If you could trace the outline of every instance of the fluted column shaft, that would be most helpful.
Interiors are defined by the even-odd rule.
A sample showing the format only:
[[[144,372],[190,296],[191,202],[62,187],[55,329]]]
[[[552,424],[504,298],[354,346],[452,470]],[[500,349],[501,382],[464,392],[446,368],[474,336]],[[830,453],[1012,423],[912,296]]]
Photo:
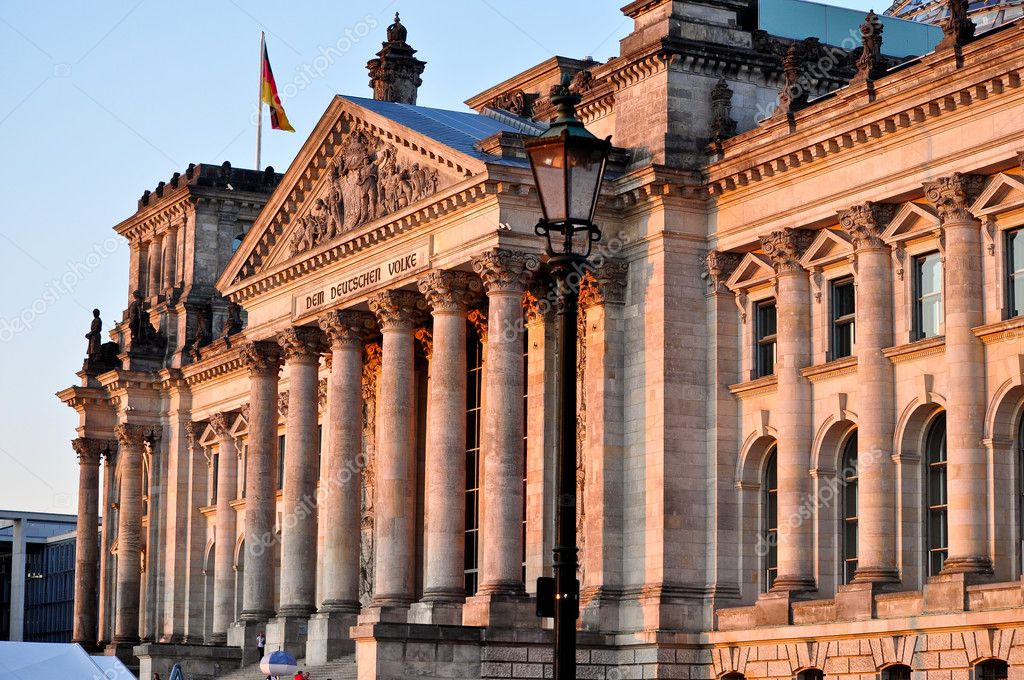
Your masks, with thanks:
[[[284,351],[289,379],[285,442],[286,447],[281,546],[281,568],[279,616],[307,616],[315,610],[315,569],[310,566],[309,557],[316,554],[317,525],[316,520],[316,498],[318,431],[317,425],[319,357],[324,348],[322,333],[317,327],[291,328],[279,335],[278,340]]]
[[[116,426],[115,431],[120,447],[119,461],[120,473],[117,550],[115,626],[113,642],[117,644],[133,644],[139,640],[141,544],[142,491],[144,428],[139,425],[122,423]]]
[[[233,618],[235,583],[233,563],[236,534],[235,509],[230,505],[236,494],[237,484],[237,467],[238,451],[230,431],[231,414],[218,413],[211,417],[211,424],[218,438],[217,499],[215,531],[214,595],[213,610],[212,641],[220,643],[226,642],[228,627]]]
[[[274,342],[253,342],[242,348],[241,357],[250,374],[249,437],[246,476],[245,550],[243,590],[243,609],[239,618],[244,621],[265,621],[273,615],[272,550],[275,507],[275,487],[276,471],[274,464],[277,443],[278,389],[281,350]]]
[[[772,411],[777,430],[778,516],[778,574],[772,589],[778,591],[805,591],[814,589],[812,524],[808,510],[813,507],[809,470],[810,450],[812,440],[810,386],[800,371],[810,363],[809,276],[799,265],[799,258],[810,242],[812,235],[802,230],[784,229],[762,239],[764,251],[771,258],[776,271],[777,349],[777,399]]]
[[[890,251],[879,236],[884,227],[880,224],[877,206],[867,203],[840,213],[840,224],[854,240],[856,263],[856,304],[857,312],[856,343],[858,398],[857,460],[858,490],[857,511],[858,521],[856,582],[898,582],[895,482],[896,475],[892,457],[895,406],[893,365],[881,352],[893,343],[892,291]]]
[[[533,255],[500,249],[484,253],[473,261],[474,269],[482,278],[488,299],[488,323],[486,351],[487,372],[486,377],[482,440],[483,468],[482,483],[483,547],[480,563],[479,593],[516,595],[524,592],[522,569],[523,476],[524,472],[523,361],[522,335],[524,331],[522,297],[532,272],[540,264]]]
[[[320,326],[328,335],[331,345],[331,369],[328,381],[328,414],[324,468],[324,477],[321,481],[319,509],[324,537],[322,612],[359,612],[361,502],[360,495],[360,472],[364,465],[362,459],[362,350],[366,331],[373,318],[368,315],[344,310],[329,313],[320,319]]]
[[[425,497],[426,517],[424,602],[461,602],[464,598],[465,483],[466,473],[466,314],[471,280],[466,273],[451,271],[434,271],[420,280],[419,286],[432,310],[433,319],[430,393],[426,432],[426,482]]]
[[[982,188],[983,177],[957,173],[925,185],[926,196],[937,206],[945,242],[944,263],[944,286],[945,360],[948,383],[947,415],[948,557],[943,568],[944,573],[991,573],[992,567],[988,544],[987,505],[989,498],[986,475],[988,466],[982,441],[985,412],[985,365],[983,344],[971,329],[983,323],[981,223],[967,210]]]
[[[154,296],[161,292],[160,284],[161,280],[162,251],[163,239],[163,235],[156,235],[152,242],[149,253],[149,263],[147,289],[147,296]]]
[[[375,495],[375,554],[374,604],[378,606],[406,607],[413,601],[415,586],[414,576],[416,519],[415,514],[415,434],[413,425],[414,391],[414,330],[418,317],[419,296],[409,291],[382,291],[369,299],[370,308],[377,316],[382,334],[382,359],[377,406],[379,434],[375,466],[376,482]]]
[[[163,249],[163,261],[161,269],[161,291],[165,291],[169,292],[174,288],[175,284],[177,245],[177,229],[173,228],[168,230]]]
[[[99,497],[99,468],[101,451],[109,445],[105,441],[80,437],[72,442],[79,459],[79,488],[76,539],[73,632],[72,641],[92,648],[98,640],[97,621],[97,573],[99,550],[98,519]]]

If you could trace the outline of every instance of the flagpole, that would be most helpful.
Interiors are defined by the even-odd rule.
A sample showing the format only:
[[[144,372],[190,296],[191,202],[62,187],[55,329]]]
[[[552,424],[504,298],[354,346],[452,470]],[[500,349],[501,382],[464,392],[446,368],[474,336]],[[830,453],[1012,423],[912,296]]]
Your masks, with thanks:
[[[255,168],[257,171],[261,170],[261,147],[262,125],[262,100],[264,59],[265,47],[265,33],[261,30],[260,51],[259,86],[257,101],[257,107],[258,115],[257,119],[255,161]]]

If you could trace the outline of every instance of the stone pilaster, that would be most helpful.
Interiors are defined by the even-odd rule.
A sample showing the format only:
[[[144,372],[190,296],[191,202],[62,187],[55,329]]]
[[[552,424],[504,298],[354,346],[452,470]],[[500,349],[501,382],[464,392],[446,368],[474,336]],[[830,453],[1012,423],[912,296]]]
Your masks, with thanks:
[[[354,647],[347,630],[355,623],[359,609],[361,502],[361,473],[366,464],[362,451],[363,398],[361,392],[363,347],[369,330],[374,327],[373,315],[346,310],[329,312],[319,319],[319,325],[329,338],[331,356],[327,392],[326,441],[318,507],[319,516],[326,519],[319,526],[321,538],[322,602],[318,613],[311,618],[306,653],[307,663],[318,664],[352,651]]]
[[[583,279],[579,294],[580,321],[585,327],[580,354],[585,360],[579,373],[582,395],[584,434],[578,456],[582,457],[583,489],[577,500],[577,508],[580,515],[582,547],[581,621],[585,629],[604,631],[618,630],[618,600],[623,588],[622,569],[622,516],[618,509],[623,503],[624,392],[621,378],[624,368],[624,328],[623,313],[628,265],[619,260],[609,260]]]
[[[231,413],[217,413],[210,417],[210,424],[216,434],[218,442],[217,497],[216,501],[213,618],[210,642],[218,644],[226,644],[228,627],[232,620],[235,594],[235,577],[233,563],[236,534],[236,522],[235,511],[231,504],[235,497],[237,488],[238,451],[230,430],[235,415]]]
[[[147,287],[147,297],[153,297],[157,295],[161,292],[161,272],[163,257],[163,251],[162,247],[164,238],[162,234],[155,234],[152,241],[149,252],[149,263]]]
[[[425,510],[426,514],[423,599],[414,605],[409,619],[421,623],[461,624],[464,593],[464,559],[466,448],[466,314],[472,295],[471,286],[479,287],[479,282],[465,272],[451,271],[432,271],[419,280],[418,285],[432,311],[433,319],[430,392],[426,425]]]
[[[869,202],[839,212],[840,225],[853,239],[856,261],[856,272],[858,423],[858,470],[857,529],[858,565],[854,581],[877,583],[898,582],[897,553],[896,473],[892,458],[895,406],[893,365],[881,351],[893,344],[893,334],[891,254],[879,235],[884,229],[882,214],[885,208]]]
[[[99,552],[99,473],[100,457],[111,445],[109,441],[91,438],[79,438],[71,441],[79,461],[79,488],[75,564],[73,631],[72,640],[90,649],[95,647],[98,639],[96,603],[97,599],[97,568]]]
[[[177,227],[172,227],[168,229],[164,243],[163,252],[163,259],[161,269],[161,292],[170,297],[175,286],[175,282],[177,246]]]
[[[276,470],[273,465],[277,443],[277,399],[281,353],[276,343],[262,341],[249,343],[241,349],[240,357],[250,376],[249,431],[249,446],[246,475],[245,560],[243,591],[243,603],[240,621],[265,622],[273,613],[272,598],[273,594],[271,552],[273,538]]]
[[[114,492],[116,469],[118,457],[116,447],[109,448],[103,458],[103,487],[102,491],[103,509],[102,538],[99,559],[99,606],[97,614],[98,637],[97,641],[101,646],[107,643],[113,638],[113,606],[114,581],[113,564],[110,556],[116,532],[114,522],[116,516]]]
[[[971,329],[983,323],[981,223],[968,209],[981,190],[984,177],[955,173],[925,184],[925,193],[938,212],[945,242],[944,283],[945,362],[947,371],[947,448],[949,551],[943,573],[992,573],[992,567],[988,544],[987,505],[989,497],[986,478],[987,462],[982,440],[985,411],[985,376],[984,349],[981,341]]]
[[[523,334],[524,330],[522,296],[533,273],[539,266],[539,259],[531,254],[496,248],[473,259],[473,268],[482,279],[488,297],[486,363],[487,367],[484,400],[482,451],[482,544],[478,595],[466,603],[463,621],[468,625],[491,625],[512,626],[528,623],[517,621],[515,601],[525,594],[522,572],[522,518],[524,457],[523,444]],[[504,599],[512,599],[509,610],[499,602]]]
[[[799,265],[799,259],[813,238],[813,232],[796,229],[777,230],[761,239],[764,252],[771,259],[775,272],[778,341],[776,369],[778,398],[772,411],[778,434],[777,450],[778,492],[778,574],[772,589],[790,593],[815,590],[812,523],[801,510],[813,502],[809,472],[812,435],[810,386],[800,371],[810,364],[809,274]]]
[[[137,424],[120,423],[116,426],[115,432],[119,445],[120,488],[118,518],[115,625],[113,643],[117,645],[129,645],[139,642],[139,617],[141,570],[141,542],[143,449],[147,428]]]
[[[422,319],[425,303],[417,293],[401,290],[385,290],[374,295],[368,300],[371,311],[376,314],[382,335],[382,355],[377,406],[379,435],[375,463],[375,542],[373,615],[383,620],[404,621],[415,594],[415,499],[416,477],[414,417],[414,330]]]

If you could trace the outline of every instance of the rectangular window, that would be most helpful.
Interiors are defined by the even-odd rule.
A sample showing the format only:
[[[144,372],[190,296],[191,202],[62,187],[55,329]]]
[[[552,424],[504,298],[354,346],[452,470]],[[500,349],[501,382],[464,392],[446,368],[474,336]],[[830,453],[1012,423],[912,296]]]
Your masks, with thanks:
[[[317,445],[317,481],[321,480],[322,472],[322,459],[323,437],[323,428],[322,424],[318,424]]]
[[[248,446],[247,444],[243,446],[243,453],[241,463],[241,470],[239,474],[240,486],[236,497],[244,499],[246,497],[248,454]]]
[[[942,267],[939,252],[916,256],[913,261],[914,283],[914,339],[919,340],[940,335],[943,313],[942,286]]]
[[[855,338],[855,290],[852,277],[831,282],[831,337],[829,359],[834,360],[847,357],[852,355]]]
[[[210,503],[208,504],[213,505],[217,503],[218,480],[219,472],[219,453],[217,453],[212,456],[211,479],[209,493]]]
[[[478,586],[479,571],[478,566],[479,530],[480,480],[481,403],[482,389],[483,344],[474,329],[469,327],[467,337],[467,342],[466,465],[465,506],[464,581],[467,596],[475,594]]]
[[[1006,234],[1006,284],[1007,312],[1008,318],[1024,315],[1024,229],[1017,229]]]
[[[773,375],[775,368],[777,345],[777,325],[776,304],[774,300],[763,301],[755,304],[755,358],[754,377],[758,378]]]
[[[286,448],[285,435],[281,434],[278,438],[278,459],[277,482],[277,489],[282,490],[284,486],[285,462],[285,454]]]

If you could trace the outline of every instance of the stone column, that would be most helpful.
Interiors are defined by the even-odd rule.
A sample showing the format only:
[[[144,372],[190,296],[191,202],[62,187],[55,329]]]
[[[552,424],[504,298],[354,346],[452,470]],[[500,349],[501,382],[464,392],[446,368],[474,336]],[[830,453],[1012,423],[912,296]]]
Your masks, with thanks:
[[[237,471],[238,451],[230,430],[235,413],[216,413],[209,420],[218,440],[217,507],[216,511],[215,532],[214,593],[212,635],[210,641],[217,644],[227,643],[227,630],[232,620],[235,591],[235,577],[233,564],[236,539],[236,522],[235,511],[230,503],[235,499],[237,488]]]
[[[375,507],[374,614],[379,620],[406,621],[408,608],[414,598],[415,502],[415,433],[412,429],[414,401],[414,331],[426,307],[419,295],[410,291],[385,290],[369,298],[369,307],[377,316],[383,338],[377,421],[379,434],[375,465]]]
[[[524,459],[523,452],[524,421],[523,414],[523,337],[524,329],[522,299],[527,283],[540,264],[533,254],[495,248],[473,259],[473,268],[482,278],[488,299],[488,325],[486,351],[487,372],[484,399],[482,450],[482,543],[478,595],[467,602],[463,621],[468,625],[491,625],[514,626],[520,623],[517,617],[524,614],[514,605],[525,593],[522,572],[522,519]],[[509,607],[498,604],[504,601],[512,603]]]
[[[163,235],[159,234],[154,236],[149,251],[149,262],[147,288],[147,297],[153,297],[160,293],[162,253]]]
[[[983,344],[971,329],[983,323],[981,224],[968,209],[981,190],[984,180],[981,176],[955,173],[924,185],[926,196],[935,206],[939,215],[944,243],[944,277],[945,363],[947,371],[947,444],[949,551],[942,573],[992,573],[988,542],[987,505],[990,500],[987,487],[988,466],[982,441],[985,412],[985,361]]]
[[[856,261],[856,306],[857,310],[856,343],[858,398],[858,501],[858,565],[853,582],[887,583],[898,582],[897,553],[896,472],[892,461],[895,411],[893,365],[881,352],[893,343],[891,260],[889,249],[881,239],[883,207],[866,202],[839,213],[840,225],[853,238]]]
[[[808,273],[799,265],[799,259],[813,238],[813,232],[796,229],[783,229],[761,238],[764,252],[772,261],[776,274],[775,281],[777,313],[777,396],[772,415],[778,434],[777,450],[778,492],[778,575],[771,590],[781,592],[815,591],[812,522],[804,508],[813,508],[809,470],[812,435],[810,386],[800,371],[810,364],[810,302]]]
[[[433,319],[430,392],[426,428],[425,545],[423,599],[414,606],[409,618],[421,623],[459,624],[462,620],[462,604],[465,598],[464,556],[466,449],[466,316],[473,284],[479,290],[479,282],[462,271],[433,271],[421,278],[418,284],[432,311]]]
[[[268,647],[276,643],[297,658],[304,657],[307,619],[315,610],[316,569],[315,564],[317,531],[316,500],[318,434],[318,372],[320,355],[324,349],[323,335],[318,327],[296,327],[282,332],[277,339],[284,353],[288,375],[288,401],[285,436],[286,445],[281,537],[280,592],[277,618],[268,626],[267,637]]]
[[[99,468],[101,452],[110,445],[107,441],[90,438],[77,438],[72,443],[79,460],[79,493],[76,535],[73,630],[72,641],[80,644],[89,649],[95,648],[98,639],[97,618],[97,582],[99,547]]]
[[[169,295],[175,286],[176,263],[177,247],[177,227],[169,227],[165,241],[167,246],[163,248],[163,260],[161,270],[161,291]]]
[[[113,491],[117,457],[116,447],[111,447],[104,455],[102,496],[103,502],[102,540],[100,548],[98,632],[97,641],[103,646],[112,639],[112,624],[113,564],[110,556],[115,533],[113,521],[115,517]]]
[[[255,663],[255,637],[261,625],[273,615],[272,550],[274,535],[276,470],[274,466],[277,437],[279,372],[281,363],[281,350],[274,341],[249,342],[241,349],[240,356],[250,375],[249,436],[246,476],[245,547],[243,586],[243,604],[239,625],[230,632],[231,644],[243,647],[243,663]]]
[[[320,326],[330,340],[331,360],[328,380],[326,438],[318,507],[323,547],[320,563],[322,571],[322,604],[318,613],[310,619],[306,658],[308,664],[321,664],[355,650],[347,631],[355,623],[359,611],[361,504],[361,473],[365,465],[362,452],[363,402],[362,394],[363,347],[368,331],[376,324],[373,315],[346,310],[329,312],[319,319]]]
[[[115,432],[120,448],[119,458],[120,478],[117,549],[115,629],[112,643],[117,646],[137,644],[139,640],[139,616],[140,594],[143,449],[146,431],[142,425],[123,423],[116,425]]]

